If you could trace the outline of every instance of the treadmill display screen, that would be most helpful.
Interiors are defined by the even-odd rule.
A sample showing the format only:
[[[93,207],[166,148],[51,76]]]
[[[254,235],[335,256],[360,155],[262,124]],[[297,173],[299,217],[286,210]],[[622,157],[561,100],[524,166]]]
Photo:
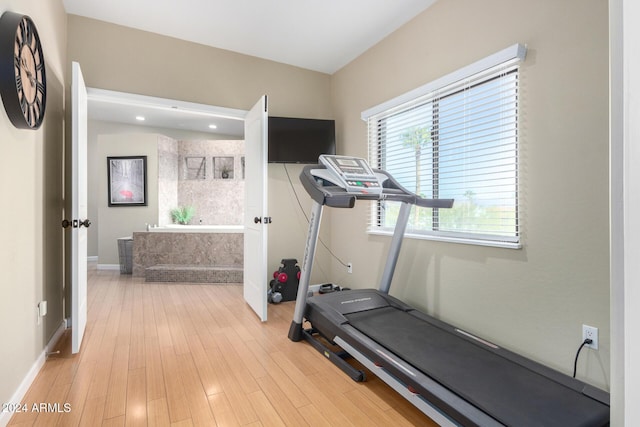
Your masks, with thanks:
[[[336,161],[340,166],[359,166],[357,161],[354,159],[347,159],[337,158]]]
[[[379,179],[369,166],[365,160],[357,157],[329,155],[320,155],[320,163],[324,164],[333,176],[334,180],[340,182],[341,186],[348,192],[381,194],[382,190],[382,186]]]

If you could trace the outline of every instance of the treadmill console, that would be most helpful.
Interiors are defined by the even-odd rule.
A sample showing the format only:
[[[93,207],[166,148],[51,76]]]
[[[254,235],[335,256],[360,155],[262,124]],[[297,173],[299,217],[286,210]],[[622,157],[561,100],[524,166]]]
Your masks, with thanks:
[[[382,180],[384,177],[377,174],[372,170],[366,160],[361,158],[348,156],[328,155],[323,154],[319,158],[319,162],[326,167],[326,174],[319,174],[321,178],[325,179],[343,188],[349,193],[361,193],[382,194]]]

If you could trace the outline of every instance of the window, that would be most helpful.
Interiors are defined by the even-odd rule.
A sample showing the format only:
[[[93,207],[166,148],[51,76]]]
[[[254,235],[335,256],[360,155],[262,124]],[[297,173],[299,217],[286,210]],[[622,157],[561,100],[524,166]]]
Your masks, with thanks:
[[[515,52],[515,58],[503,59],[504,55],[490,57],[492,64],[488,68],[486,59],[364,113],[369,129],[370,163],[387,171],[406,188],[426,198],[455,198],[454,208],[446,209],[413,207],[406,234],[425,238],[519,248],[518,166],[519,59],[524,58],[524,49],[516,44],[509,52]],[[382,201],[372,207],[370,226],[372,232],[391,232],[395,224],[400,206],[394,202]]]

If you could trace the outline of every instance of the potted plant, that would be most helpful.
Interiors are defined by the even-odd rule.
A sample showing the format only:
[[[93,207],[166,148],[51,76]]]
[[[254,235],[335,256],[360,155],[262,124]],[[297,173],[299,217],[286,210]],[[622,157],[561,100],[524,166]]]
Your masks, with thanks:
[[[189,223],[195,213],[195,208],[192,206],[184,206],[182,207],[178,207],[172,210],[171,211],[171,215],[174,223],[185,225]]]

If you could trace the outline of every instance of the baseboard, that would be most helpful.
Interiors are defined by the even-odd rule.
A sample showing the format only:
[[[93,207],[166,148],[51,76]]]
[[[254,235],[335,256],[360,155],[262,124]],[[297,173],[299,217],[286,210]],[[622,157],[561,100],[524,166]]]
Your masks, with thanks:
[[[8,401],[2,403],[12,403],[16,404],[20,403],[25,396],[30,387],[46,361],[47,355],[64,333],[66,322],[63,320],[58,328],[41,353],[32,366],[14,394]],[[6,427],[13,415],[13,412],[4,412],[0,412],[0,427]]]
[[[87,256],[87,261],[90,262],[97,262],[98,260],[98,256]]]
[[[120,270],[120,265],[118,264],[97,264],[97,269],[100,270]]]

